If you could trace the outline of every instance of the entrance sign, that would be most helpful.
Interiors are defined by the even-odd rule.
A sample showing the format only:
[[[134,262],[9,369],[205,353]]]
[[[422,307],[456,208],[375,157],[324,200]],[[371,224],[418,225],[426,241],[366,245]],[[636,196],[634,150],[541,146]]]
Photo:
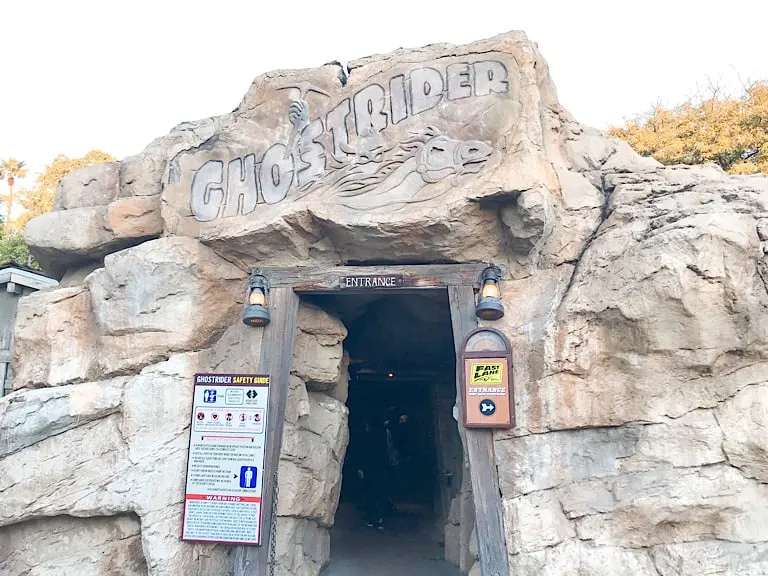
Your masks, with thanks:
[[[481,328],[471,333],[465,343],[462,354],[463,371],[462,388],[464,425],[468,428],[509,428],[514,426],[514,411],[511,369],[511,356],[506,339],[500,332],[487,328]]]
[[[507,358],[491,357],[481,358],[465,358],[464,415],[464,423],[466,427],[492,428],[506,428],[512,426],[511,389],[509,383],[509,363]]]
[[[182,540],[260,545],[261,541],[261,518],[264,475],[267,415],[270,377],[265,375],[220,374],[195,374],[182,533]]]
[[[341,278],[341,289],[347,289],[386,288],[399,288],[404,286],[404,280],[402,275],[378,275],[374,276],[347,276]]]

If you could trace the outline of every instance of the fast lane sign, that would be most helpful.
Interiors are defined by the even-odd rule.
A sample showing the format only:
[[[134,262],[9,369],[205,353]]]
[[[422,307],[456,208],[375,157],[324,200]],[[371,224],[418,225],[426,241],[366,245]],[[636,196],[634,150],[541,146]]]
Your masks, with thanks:
[[[464,402],[463,410],[465,426],[469,428],[508,428],[514,425],[512,394],[509,359],[505,356],[499,357],[490,355],[483,357],[479,354],[464,358],[463,398]]]

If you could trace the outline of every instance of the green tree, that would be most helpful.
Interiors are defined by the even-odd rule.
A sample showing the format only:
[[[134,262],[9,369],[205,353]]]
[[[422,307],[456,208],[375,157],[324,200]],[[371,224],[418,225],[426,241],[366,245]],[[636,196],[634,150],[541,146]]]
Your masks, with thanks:
[[[9,158],[0,162],[0,180],[6,179],[10,193],[0,196],[4,200],[7,209],[6,216],[6,222],[11,223],[14,197],[13,187],[17,178],[24,178],[27,173],[24,161],[20,161],[14,158]]]
[[[4,225],[0,223],[0,264],[13,263],[29,266],[37,268],[38,266],[30,254],[24,240],[23,234],[14,230],[7,231]]]
[[[626,122],[624,126],[611,128],[608,132],[611,136],[625,140],[641,155],[652,156],[664,164],[698,164],[708,162],[718,163],[725,171],[736,174],[768,173],[768,82],[758,82],[750,85],[739,95],[731,96],[718,89],[711,89],[708,96],[694,98],[680,105],[670,108],[655,106],[647,113]]]

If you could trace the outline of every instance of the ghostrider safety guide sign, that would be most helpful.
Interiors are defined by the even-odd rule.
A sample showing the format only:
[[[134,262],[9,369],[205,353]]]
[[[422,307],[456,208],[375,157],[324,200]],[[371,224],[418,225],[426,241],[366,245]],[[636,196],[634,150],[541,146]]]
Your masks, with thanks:
[[[182,533],[182,540],[216,542],[257,545],[261,543],[261,519],[266,438],[266,423],[269,395],[269,376],[236,374],[195,374]]]

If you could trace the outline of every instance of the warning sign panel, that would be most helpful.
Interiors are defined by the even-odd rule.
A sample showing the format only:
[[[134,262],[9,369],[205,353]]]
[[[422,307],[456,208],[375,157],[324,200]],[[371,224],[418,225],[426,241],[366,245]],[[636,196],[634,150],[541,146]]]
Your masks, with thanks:
[[[465,358],[464,391],[464,410],[465,426],[480,428],[506,428],[513,425],[512,400],[512,391],[510,386],[508,358]]]
[[[219,374],[195,374],[182,536],[182,540],[217,542],[257,545],[261,543],[260,527],[266,440],[266,419],[269,396],[269,375]]]

